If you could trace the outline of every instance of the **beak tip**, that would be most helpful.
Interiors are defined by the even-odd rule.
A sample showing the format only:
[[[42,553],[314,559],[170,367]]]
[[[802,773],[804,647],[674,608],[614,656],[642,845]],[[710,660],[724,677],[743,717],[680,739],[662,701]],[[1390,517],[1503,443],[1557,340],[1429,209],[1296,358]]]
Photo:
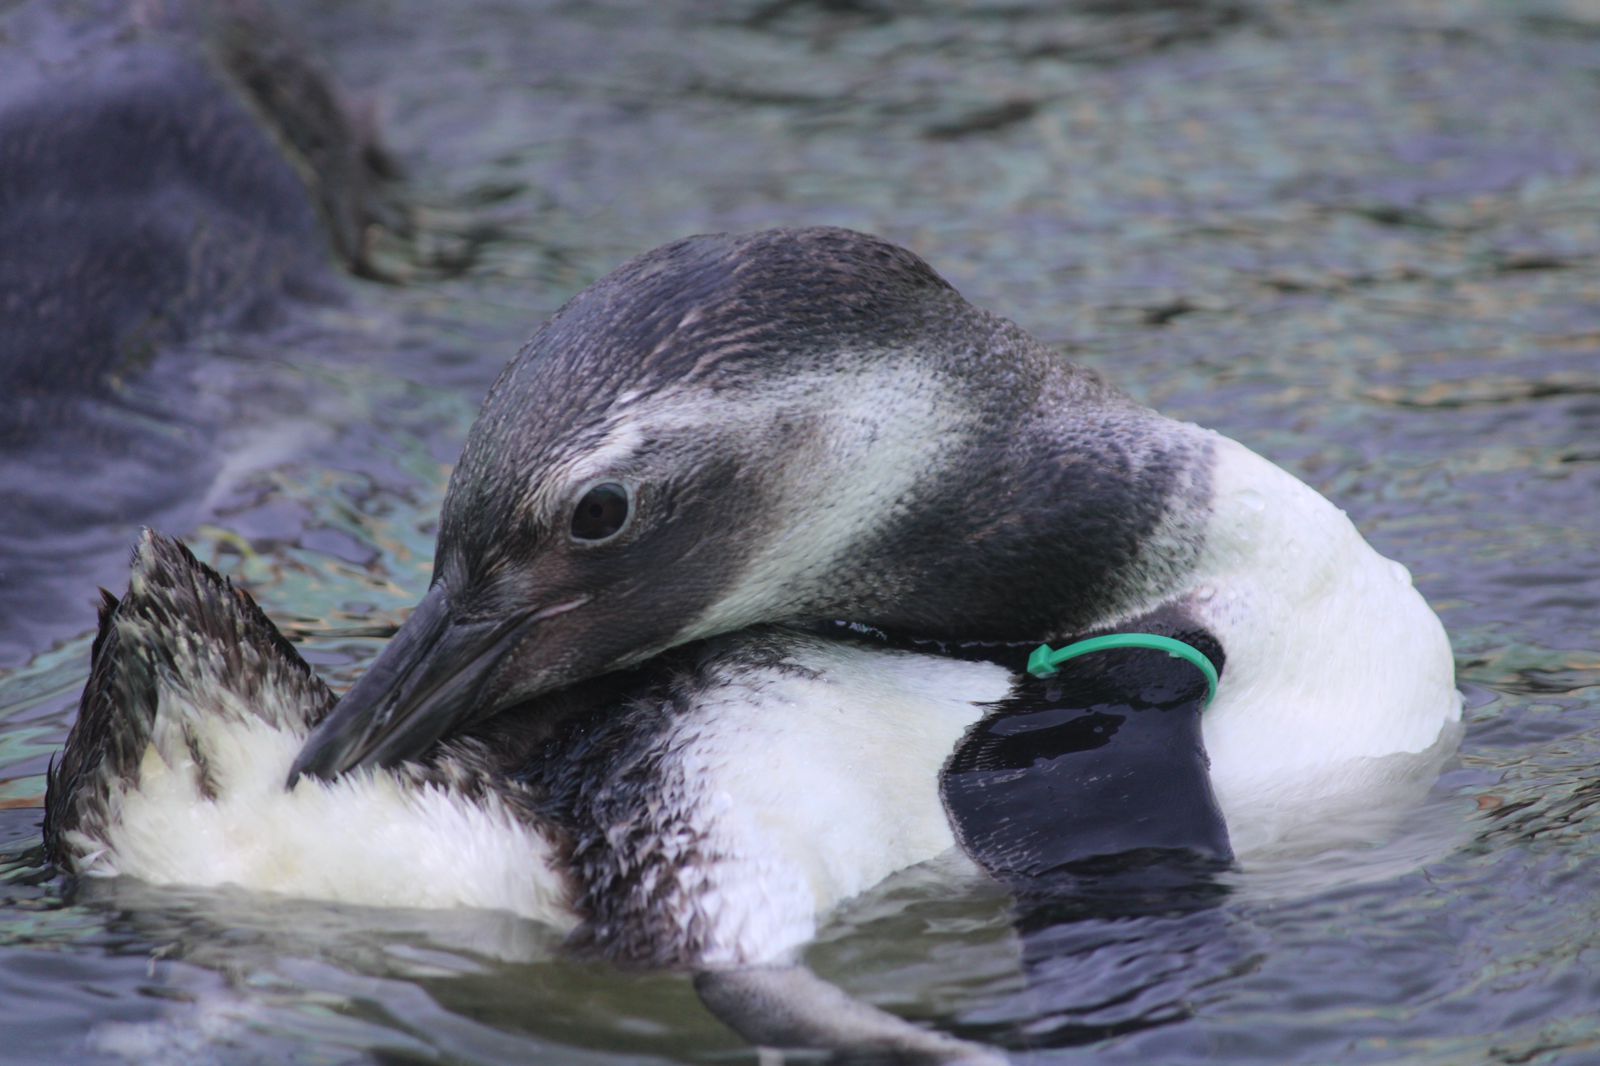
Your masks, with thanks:
[[[325,746],[315,744],[314,740],[307,742],[295,759],[290,768],[285,783],[285,789],[292,791],[303,777],[313,777],[324,780],[331,780],[338,772],[329,773],[328,768],[317,764],[322,761],[320,757],[326,750]]]
[[[292,790],[303,777],[329,782],[366,762],[373,755],[371,729],[361,728],[361,715],[342,714],[337,706],[306,738],[290,767],[285,784],[286,789]]]

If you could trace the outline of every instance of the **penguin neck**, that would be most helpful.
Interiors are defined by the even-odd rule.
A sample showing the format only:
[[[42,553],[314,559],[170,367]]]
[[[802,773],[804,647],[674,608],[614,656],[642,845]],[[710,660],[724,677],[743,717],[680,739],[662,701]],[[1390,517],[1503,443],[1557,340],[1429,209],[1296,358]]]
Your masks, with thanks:
[[[936,466],[919,479],[909,504],[860,548],[842,579],[861,600],[854,620],[925,634],[1004,641],[1057,638],[1098,628],[1151,611],[1171,599],[1174,589],[1190,586],[1207,531],[1212,441],[1204,432],[1137,406],[1084,372],[1055,376],[1026,404],[979,403],[936,455]]]
[[[1056,639],[1148,613],[1189,583],[1205,538],[1213,442],[1208,434],[1138,406],[1094,375],[1034,346],[1006,355],[991,348],[986,358],[938,364],[915,360],[866,361],[851,371],[813,375],[749,408],[762,414],[741,430],[746,449],[770,471],[767,511],[723,597],[675,638],[680,643],[765,622],[814,622],[839,618],[929,637],[994,641]],[[778,426],[803,426],[805,432],[782,434]]]

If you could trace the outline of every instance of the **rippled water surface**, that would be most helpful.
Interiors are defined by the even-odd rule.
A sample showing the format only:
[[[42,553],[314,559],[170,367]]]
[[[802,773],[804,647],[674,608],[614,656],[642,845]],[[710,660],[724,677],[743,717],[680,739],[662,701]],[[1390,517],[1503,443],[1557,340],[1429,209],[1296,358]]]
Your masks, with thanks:
[[[685,233],[826,221],[872,230],[916,248],[976,303],[1007,315],[1170,414],[1211,425],[1287,466],[1346,508],[1379,550],[1405,562],[1450,629],[1469,715],[1465,741],[1428,801],[1390,845],[1238,873],[1223,904],[1196,917],[1064,924],[1051,966],[1023,982],[1006,898],[980,885],[954,897],[937,871],[909,871],[843,911],[808,954],[811,966],[858,997],[908,1017],[1029,1055],[1111,1062],[1596,1062],[1600,1048],[1600,271],[1600,8],[1585,2],[979,4],[950,13],[904,2],[427,4],[417,0],[287,4],[292,20],[381,125],[421,208],[421,246],[396,259],[402,285],[349,282],[347,299],[307,310],[264,335],[204,337],[156,366],[181,372],[217,439],[205,482],[147,510],[243,583],[334,685],[347,684],[425,586],[442,483],[483,390],[523,337],[567,296],[629,255]],[[118,586],[137,524],[108,514],[60,543],[12,549],[0,572],[27,569],[39,620],[0,643],[1,1003],[6,1061],[748,1061],[750,1053],[703,1010],[684,977],[631,975],[561,958],[540,930],[496,915],[396,913],[114,882],[65,899],[36,850],[45,762],[62,741],[86,670],[94,583]],[[92,497],[115,457],[98,457],[60,485]]]

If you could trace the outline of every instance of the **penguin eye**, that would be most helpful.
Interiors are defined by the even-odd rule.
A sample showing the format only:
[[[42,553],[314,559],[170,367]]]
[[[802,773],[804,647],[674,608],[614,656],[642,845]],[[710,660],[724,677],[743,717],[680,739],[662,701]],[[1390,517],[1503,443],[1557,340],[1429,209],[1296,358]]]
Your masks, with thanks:
[[[589,488],[579,500],[572,515],[571,534],[575,540],[589,542],[605,541],[617,535],[627,523],[631,510],[629,492],[625,486],[616,482],[601,482]]]

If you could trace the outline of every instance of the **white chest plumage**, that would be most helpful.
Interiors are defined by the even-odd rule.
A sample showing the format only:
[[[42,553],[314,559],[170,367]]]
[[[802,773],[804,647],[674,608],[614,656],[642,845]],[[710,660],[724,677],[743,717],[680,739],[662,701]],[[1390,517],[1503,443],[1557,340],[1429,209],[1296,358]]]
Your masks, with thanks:
[[[562,928],[574,924],[565,887],[552,865],[550,842],[491,793],[470,800],[453,790],[418,783],[395,771],[357,772],[333,783],[304,781],[288,792],[282,782],[308,731],[291,720],[274,723],[262,716],[218,714],[217,700],[232,694],[212,688],[196,703],[188,686],[161,684],[154,731],[139,763],[136,778],[113,783],[107,801],[113,812],[103,840],[79,834],[67,842],[80,854],[76,871],[85,876],[132,876],[155,884],[234,885],[311,898],[378,906],[487,908],[505,910]]]
[[[798,947],[814,935],[817,917],[899,869],[936,857],[955,844],[939,793],[939,772],[968,727],[981,717],[985,704],[1004,698],[1013,678],[1000,666],[795,638],[785,668],[742,677],[710,692],[661,739],[677,763],[675,776],[685,782],[683,816],[707,834],[695,899],[683,901],[716,930],[705,961],[716,964],[760,962]]]

